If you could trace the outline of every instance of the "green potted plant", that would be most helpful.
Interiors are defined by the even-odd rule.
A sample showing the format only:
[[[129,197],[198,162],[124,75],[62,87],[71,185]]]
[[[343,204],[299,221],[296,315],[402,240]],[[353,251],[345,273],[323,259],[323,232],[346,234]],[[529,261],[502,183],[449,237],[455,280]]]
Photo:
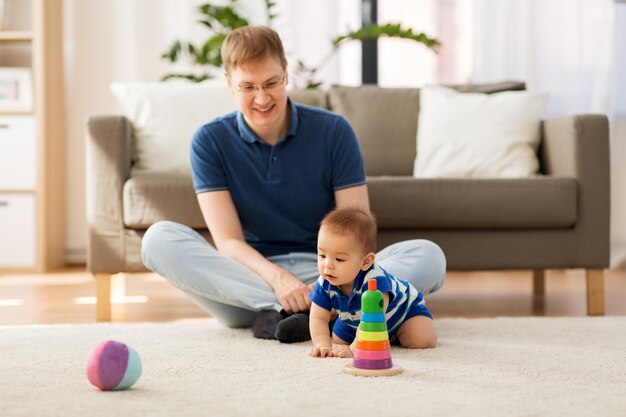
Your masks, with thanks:
[[[177,40],[162,54],[162,58],[174,63],[184,59],[190,62],[199,70],[194,72],[180,73],[169,73],[163,76],[161,80],[184,79],[194,82],[201,82],[215,77],[220,71],[222,64],[220,53],[221,46],[228,33],[236,28],[249,25],[249,21],[238,13],[237,8],[238,0],[230,0],[226,6],[217,6],[210,3],[203,4],[198,7],[198,11],[201,16],[199,22],[209,30],[209,36],[203,43],[196,45],[189,42]],[[332,57],[344,43],[350,40],[358,40],[377,39],[384,36],[411,40],[420,43],[437,53],[440,42],[422,32],[416,33],[411,28],[407,28],[398,23],[386,23],[369,25],[337,37],[332,42],[328,53],[319,65],[313,67],[305,65],[302,60],[297,60],[294,72],[296,88],[316,89],[320,87],[322,82],[316,79],[317,73]],[[267,21],[270,26],[277,16],[275,10],[276,3],[271,0],[264,0]]]

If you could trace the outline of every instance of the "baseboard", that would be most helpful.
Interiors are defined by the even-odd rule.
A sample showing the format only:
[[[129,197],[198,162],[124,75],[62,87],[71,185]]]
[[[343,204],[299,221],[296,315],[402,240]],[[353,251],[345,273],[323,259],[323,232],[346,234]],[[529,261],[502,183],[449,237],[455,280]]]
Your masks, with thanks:
[[[75,241],[71,242],[66,242],[65,257],[65,262],[67,265],[80,264],[85,264],[87,260],[87,242],[85,241],[77,242],[79,241]]]
[[[626,242],[616,243],[614,242],[611,248],[611,258],[610,267],[613,269],[626,269]]]

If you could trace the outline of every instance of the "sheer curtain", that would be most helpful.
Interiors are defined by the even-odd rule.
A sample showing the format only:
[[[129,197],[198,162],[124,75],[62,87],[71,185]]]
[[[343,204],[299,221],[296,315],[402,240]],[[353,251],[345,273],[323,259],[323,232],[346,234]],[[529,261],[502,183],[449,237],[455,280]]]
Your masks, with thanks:
[[[476,0],[476,36],[474,69],[472,79],[477,82],[508,78],[524,79],[528,84],[528,88],[549,91],[551,95],[549,114],[570,114],[576,112],[596,112],[609,113],[611,106],[613,65],[615,61],[614,48],[614,27],[615,5],[613,0],[552,0],[548,2],[539,0],[524,1],[504,0]]]
[[[378,0],[378,23],[400,23],[407,28],[412,28],[414,32],[424,32],[428,35],[436,38],[442,43],[438,54],[415,42],[393,38],[380,38],[379,43],[379,85],[386,87],[417,87],[427,84],[459,84],[468,82],[471,73],[473,60],[472,47],[474,39],[473,2],[466,0],[422,0],[418,1],[396,0]]]
[[[529,89],[549,92],[551,96],[547,117],[580,113],[602,113],[609,116],[611,124],[612,236],[612,266],[626,268],[626,46],[626,5],[609,0],[530,0],[526,1],[506,0],[475,0],[475,43],[472,82],[485,82],[514,78],[526,81]]]
[[[332,39],[338,36],[340,23],[339,4],[334,0],[319,0],[314,2],[306,0],[278,0],[276,6],[278,17],[271,25],[280,35],[284,45],[292,76],[290,81],[291,87],[305,87],[305,79],[297,79],[293,74],[299,60],[309,67],[320,67],[315,79],[321,81],[326,85],[339,82],[339,57],[336,53],[329,57],[332,47]]]

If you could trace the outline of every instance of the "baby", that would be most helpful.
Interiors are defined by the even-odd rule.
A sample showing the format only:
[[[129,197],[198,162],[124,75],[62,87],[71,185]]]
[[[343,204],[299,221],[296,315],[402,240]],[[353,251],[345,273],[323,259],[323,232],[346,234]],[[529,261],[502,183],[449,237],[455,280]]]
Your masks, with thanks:
[[[318,268],[320,275],[310,296],[312,302],[309,325],[314,348],[309,352],[312,357],[352,357],[356,333],[361,318],[361,295],[367,288],[368,279],[376,279],[378,288],[383,294],[385,316],[390,340],[397,340],[405,348],[431,348],[436,346],[437,338],[431,314],[425,304],[423,294],[407,282],[398,279],[375,263],[377,231],[376,221],[368,212],[354,208],[333,209],[321,222],[318,238]],[[332,330],[332,339],[329,330],[332,314],[338,315]]]

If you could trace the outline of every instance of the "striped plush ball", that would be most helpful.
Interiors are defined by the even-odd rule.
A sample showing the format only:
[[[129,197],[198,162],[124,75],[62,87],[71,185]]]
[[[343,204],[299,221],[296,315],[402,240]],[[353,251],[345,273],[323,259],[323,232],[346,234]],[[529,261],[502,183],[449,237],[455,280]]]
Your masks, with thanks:
[[[86,369],[87,378],[91,384],[103,391],[116,390],[125,390],[134,384],[141,377],[142,367],[140,357],[134,349],[121,342],[110,340],[105,340],[93,348],[90,353],[87,360]]]

